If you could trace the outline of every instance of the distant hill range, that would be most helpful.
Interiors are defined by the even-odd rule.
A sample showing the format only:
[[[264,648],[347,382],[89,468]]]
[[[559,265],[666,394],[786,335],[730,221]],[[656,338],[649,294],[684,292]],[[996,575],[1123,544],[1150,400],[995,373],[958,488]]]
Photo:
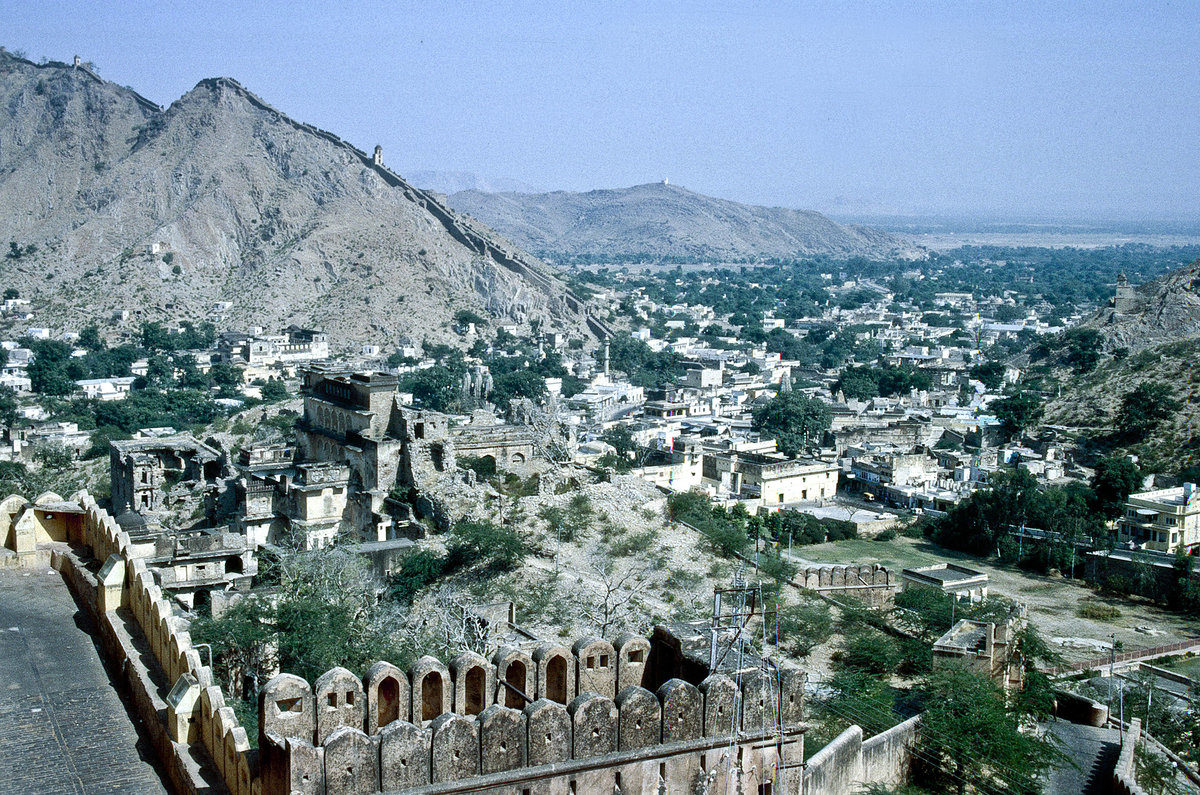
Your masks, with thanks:
[[[1104,335],[1106,350],[1124,349],[1134,352],[1158,345],[1200,337],[1200,260],[1137,287],[1125,287],[1118,285],[1116,298],[1112,304],[1099,310],[1081,326],[1098,330]]]
[[[220,319],[222,327],[279,329],[291,323],[325,328],[337,344],[450,337],[449,322],[458,309],[488,312],[508,322],[542,321],[545,326],[587,333],[586,309],[545,265],[446,206],[441,198],[412,185],[336,135],[293,120],[228,78],[206,79],[165,110],[127,88],[104,81],[83,66],[52,62],[40,65],[0,50],[0,253],[0,288],[14,288],[41,307],[35,325],[61,329],[110,318],[116,310],[129,310],[133,322]]]
[[[653,183],[623,189],[541,193],[492,193],[470,190],[452,194],[447,201],[455,209],[475,217],[528,250],[552,260],[583,256],[599,258],[672,257],[732,261],[769,257],[796,257],[827,255],[836,258],[863,257],[874,259],[923,257],[925,251],[908,241],[868,227],[839,224],[818,212],[747,205],[699,194],[678,186]]]
[[[516,179],[485,177],[471,172],[451,171],[415,170],[405,172],[405,179],[411,184],[426,190],[448,195],[464,191],[478,191],[490,193],[503,193],[508,192],[531,193],[538,192],[538,188]]]

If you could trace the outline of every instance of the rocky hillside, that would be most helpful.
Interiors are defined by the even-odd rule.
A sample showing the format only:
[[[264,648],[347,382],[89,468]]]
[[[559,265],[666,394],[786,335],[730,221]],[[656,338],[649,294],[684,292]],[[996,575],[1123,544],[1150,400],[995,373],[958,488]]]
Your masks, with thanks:
[[[702,195],[677,186],[656,183],[615,190],[598,190],[585,193],[557,192],[539,194],[462,192],[449,196],[451,206],[482,221],[529,250],[551,259],[584,256],[616,256],[681,257],[723,260],[741,260],[759,257],[787,257],[823,254],[838,258],[861,256],[873,259],[922,256],[922,251],[912,243],[866,227],[841,225],[816,212],[746,205]]]
[[[67,329],[129,309],[132,321],[221,319],[222,328],[281,328],[292,322],[326,328],[339,346],[361,341],[393,342],[401,336],[444,338],[455,310],[487,311],[511,323],[535,320],[581,333],[586,327],[585,309],[541,263],[446,207],[438,197],[416,188],[336,136],[293,120],[228,78],[207,79],[164,110],[130,90],[104,81],[84,69],[53,62],[40,66],[0,51],[0,248],[11,256],[0,260],[0,288],[15,288],[38,309],[35,324]]]
[[[1200,337],[1200,260],[1136,288],[1129,306],[1107,307],[1100,310],[1083,324],[1086,328],[1093,328],[1104,334],[1106,350],[1127,349],[1134,352],[1162,344]]]

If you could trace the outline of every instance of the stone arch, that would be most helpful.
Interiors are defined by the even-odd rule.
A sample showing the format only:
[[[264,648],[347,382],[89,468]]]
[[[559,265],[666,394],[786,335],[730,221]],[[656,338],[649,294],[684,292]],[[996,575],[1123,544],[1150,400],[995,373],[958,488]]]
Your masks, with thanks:
[[[410,720],[410,688],[407,676],[395,666],[387,662],[381,661],[373,664],[368,670],[364,681],[367,703],[367,733],[373,735],[397,720]]]
[[[522,710],[528,701],[520,694],[525,694],[530,700],[534,700],[533,693],[536,681],[532,658],[522,650],[512,647],[503,647],[495,653],[493,658],[496,674],[496,697],[494,703]]]
[[[469,716],[477,715],[483,712],[490,704],[489,692],[491,688],[490,675],[490,667],[486,659],[477,653],[468,651],[460,654],[451,661],[450,668],[454,681],[454,698],[453,708],[457,713]]]
[[[589,637],[578,640],[572,648],[577,661],[577,674],[576,693],[581,694],[589,692],[601,694],[611,699],[616,693],[616,670],[615,651],[611,643],[597,637]]]
[[[567,708],[571,717],[573,738],[572,757],[577,759],[603,755],[615,752],[617,748],[617,729],[618,713],[616,705],[612,699],[593,693],[583,693],[575,698]]]
[[[527,730],[526,748],[528,764],[534,766],[565,761],[570,758],[572,750],[572,721],[565,705],[542,698],[526,706],[524,711]]]
[[[662,704],[662,742],[672,742],[699,738],[702,734],[702,701],[700,693],[696,687],[681,679],[670,679],[659,688],[657,695]]]
[[[492,705],[481,714],[479,721],[481,760],[481,773],[486,774],[516,769],[526,765],[526,736],[525,717],[522,711],[496,705]]]
[[[426,725],[451,709],[451,692],[449,672],[441,662],[431,656],[423,656],[414,663],[410,669],[411,695],[413,722],[419,725]]]
[[[510,463],[517,465],[521,465],[525,464],[526,460],[525,455],[520,452],[513,452],[510,457]]]
[[[645,687],[648,682],[648,663],[651,647],[650,642],[644,637],[630,633],[624,633],[617,638],[614,645],[617,669],[616,676],[618,693],[631,686]]]
[[[476,721],[453,713],[445,713],[431,723],[432,736],[431,747],[431,780],[435,783],[461,780],[479,775],[480,757],[478,729]]]
[[[334,731],[327,739],[323,747],[324,752],[326,795],[353,795],[378,791],[380,782],[379,755],[375,741],[359,729],[343,726]]]
[[[535,649],[533,657],[537,665],[538,673],[538,681],[537,694],[539,698],[545,698],[566,705],[575,697],[575,659],[570,650],[560,645],[545,643]]]
[[[722,674],[712,674],[701,682],[699,689],[704,698],[703,733],[705,737],[729,736],[736,728],[735,716],[739,694],[735,682],[729,677]]]

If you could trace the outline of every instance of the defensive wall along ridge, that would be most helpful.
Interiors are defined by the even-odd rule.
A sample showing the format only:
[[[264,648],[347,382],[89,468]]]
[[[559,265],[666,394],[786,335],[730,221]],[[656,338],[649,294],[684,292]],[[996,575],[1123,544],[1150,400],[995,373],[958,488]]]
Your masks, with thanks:
[[[48,493],[31,504],[17,495],[0,502],[0,523],[9,549],[22,549],[26,560],[48,556],[84,608],[95,612],[106,652],[116,660],[133,693],[133,704],[175,790],[260,795],[279,793],[470,792],[512,793],[711,792],[800,792],[803,751],[803,672],[771,665],[714,673],[641,636],[624,634],[612,642],[592,636],[566,646],[548,642],[531,648],[503,647],[488,658],[466,651],[446,663],[426,655],[404,670],[385,662],[374,663],[362,679],[338,667],[311,683],[286,673],[274,677],[259,690],[259,747],[255,749],[189,634],[186,621],[163,594],[129,535],[84,491],[67,500]],[[833,792],[810,786],[805,793]]]

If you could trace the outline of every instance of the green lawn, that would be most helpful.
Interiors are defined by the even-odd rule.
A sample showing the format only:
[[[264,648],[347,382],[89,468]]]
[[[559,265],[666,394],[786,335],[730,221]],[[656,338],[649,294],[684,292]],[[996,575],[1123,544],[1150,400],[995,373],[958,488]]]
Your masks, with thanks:
[[[807,546],[793,547],[792,555],[819,563],[869,564],[878,563],[896,571],[903,569],[942,562],[959,557],[957,553],[946,550],[941,554],[933,553],[937,548],[925,541],[898,538],[892,541],[883,542],[861,539],[855,539]]]
[[[1200,657],[1194,656],[1180,656],[1155,662],[1154,664],[1196,680],[1200,680]]]

